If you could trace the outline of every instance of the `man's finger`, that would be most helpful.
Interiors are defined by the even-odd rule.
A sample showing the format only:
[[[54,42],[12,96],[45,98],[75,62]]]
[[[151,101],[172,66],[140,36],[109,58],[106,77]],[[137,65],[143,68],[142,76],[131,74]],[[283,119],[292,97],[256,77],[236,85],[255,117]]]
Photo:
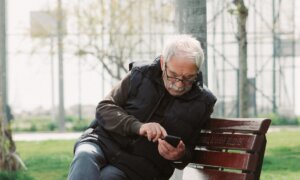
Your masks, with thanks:
[[[160,125],[155,125],[155,135],[152,141],[155,142],[160,138],[162,134],[161,130]]]
[[[147,130],[147,138],[150,142],[151,141],[153,134],[151,128],[150,128],[148,129]]]
[[[167,135],[167,134],[166,130],[162,127],[161,126],[162,137],[168,136]]]

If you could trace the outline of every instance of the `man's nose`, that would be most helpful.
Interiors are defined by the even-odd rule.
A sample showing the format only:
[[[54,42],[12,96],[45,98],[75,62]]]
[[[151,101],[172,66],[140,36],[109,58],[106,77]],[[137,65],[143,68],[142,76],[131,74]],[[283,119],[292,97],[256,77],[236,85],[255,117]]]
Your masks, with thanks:
[[[179,81],[175,82],[175,85],[178,87],[184,87],[184,84],[182,80],[177,80]]]

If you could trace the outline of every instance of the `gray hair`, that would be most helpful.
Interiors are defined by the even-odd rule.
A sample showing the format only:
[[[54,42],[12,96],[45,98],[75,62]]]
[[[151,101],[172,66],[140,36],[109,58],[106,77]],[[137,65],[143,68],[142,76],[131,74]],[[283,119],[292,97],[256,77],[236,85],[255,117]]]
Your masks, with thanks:
[[[163,49],[162,56],[164,60],[165,63],[169,61],[173,56],[178,56],[178,55],[193,59],[199,71],[201,70],[201,66],[204,61],[204,53],[200,43],[197,39],[189,35],[185,34],[181,35],[178,35],[174,37],[170,38],[172,39],[166,43]]]

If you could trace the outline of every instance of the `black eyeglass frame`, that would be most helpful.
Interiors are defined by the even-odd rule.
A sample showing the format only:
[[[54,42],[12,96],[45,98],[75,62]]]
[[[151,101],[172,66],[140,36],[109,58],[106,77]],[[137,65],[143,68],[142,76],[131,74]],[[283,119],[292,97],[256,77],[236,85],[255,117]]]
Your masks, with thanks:
[[[167,65],[165,65],[165,72],[164,70],[167,80],[174,83],[181,81],[185,86],[191,85],[197,81],[197,76],[190,79],[182,79],[175,77],[169,76],[167,72]]]

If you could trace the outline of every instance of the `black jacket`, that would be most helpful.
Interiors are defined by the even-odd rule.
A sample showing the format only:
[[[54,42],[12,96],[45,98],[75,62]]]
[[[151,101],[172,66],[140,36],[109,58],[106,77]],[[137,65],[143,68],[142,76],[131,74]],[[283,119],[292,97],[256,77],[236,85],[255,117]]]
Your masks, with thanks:
[[[125,78],[121,82],[104,100],[100,102],[97,108],[96,117],[97,121],[94,125],[94,131],[81,140],[86,141],[93,141],[99,144],[103,150],[109,162],[124,171],[132,180],[147,179],[151,180],[156,179],[168,179],[172,174],[175,166],[173,162],[165,159],[159,155],[157,148],[157,143],[149,142],[146,138],[138,136],[138,130],[142,123],[149,122],[158,122],[165,128],[168,134],[179,136],[181,137],[186,146],[186,152],[184,157],[180,160],[185,166],[192,157],[192,150],[194,149],[199,130],[209,117],[216,99],[209,91],[201,86],[199,82],[194,84],[191,90],[185,94],[179,97],[174,97],[168,94],[163,84],[162,77],[162,73],[158,59],[149,65],[137,66],[132,69],[130,74]]]

